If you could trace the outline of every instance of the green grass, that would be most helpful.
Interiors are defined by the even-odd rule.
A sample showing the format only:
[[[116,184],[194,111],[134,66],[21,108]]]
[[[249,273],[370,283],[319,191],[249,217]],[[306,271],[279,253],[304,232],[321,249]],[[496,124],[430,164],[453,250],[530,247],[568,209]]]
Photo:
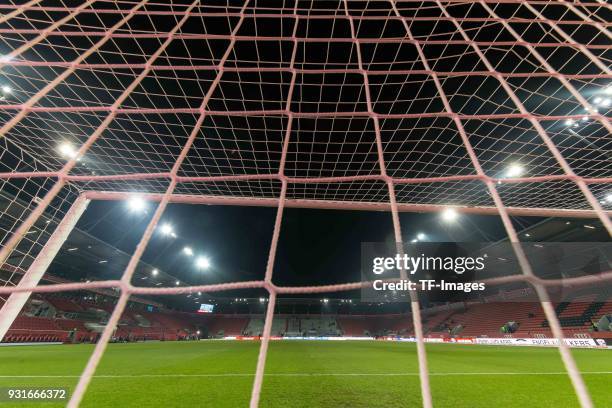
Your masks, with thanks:
[[[258,342],[201,341],[136,344],[110,344],[85,397],[83,407],[239,407],[248,405],[259,346]],[[271,342],[260,407],[416,407],[421,405],[415,345],[407,343],[356,341],[333,342],[301,341]],[[575,407],[578,403],[567,375],[553,374],[565,371],[555,348],[533,348],[430,344],[427,348],[434,407]],[[61,346],[0,347],[0,387],[74,387],[92,349],[92,345],[69,345]],[[612,381],[612,352],[605,350],[589,350],[575,349],[573,353],[597,407],[612,407],[610,388]],[[0,408],[12,406],[24,408],[34,406],[49,408],[62,405],[53,403],[33,404],[23,403],[0,403]],[[500,373],[525,373],[521,375],[509,375]],[[224,377],[218,374],[239,374]]]

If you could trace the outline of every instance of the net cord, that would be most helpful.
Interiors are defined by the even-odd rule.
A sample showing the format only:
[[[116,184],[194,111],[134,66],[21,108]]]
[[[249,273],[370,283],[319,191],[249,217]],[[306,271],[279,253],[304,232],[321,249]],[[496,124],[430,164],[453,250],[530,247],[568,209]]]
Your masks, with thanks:
[[[70,181],[113,177],[117,179],[143,179],[149,177],[169,178],[169,184],[120,280],[38,286],[38,281],[23,278],[18,286],[0,288],[0,293],[14,295],[35,292],[51,292],[93,288],[120,288],[121,294],[113,312],[80,378],[68,406],[77,407],[80,403],[131,294],[177,294],[198,291],[219,291],[240,288],[264,288],[270,294],[250,402],[251,408],[259,405],[277,294],[312,293],[357,289],[366,286],[367,282],[309,287],[277,287],[272,280],[274,262],[287,195],[287,186],[292,182],[346,182],[342,177],[314,179],[295,179],[285,176],[284,171],[293,119],[297,117],[324,116],[332,117],[337,114],[302,114],[290,111],[290,107],[298,71],[294,66],[298,40],[296,36],[298,22],[302,19],[294,8],[294,27],[292,36],[293,50],[289,71],[292,75],[285,111],[233,112],[239,115],[274,112],[288,117],[278,175],[270,176],[282,183],[278,199],[277,212],[264,281],[203,285],[178,288],[135,288],[130,282],[145,249],[179,182],[222,178],[178,177],[178,171],[201,130],[206,114],[215,114],[206,107],[224,72],[234,70],[224,66],[238,38],[237,33],[246,16],[247,0],[236,15],[240,17],[230,36],[231,41],[218,66],[211,66],[217,73],[199,109],[167,109],[168,112],[190,112],[200,114],[170,173],[104,176],[69,176],[76,163],[76,158],[84,155],[118,114],[125,112],[147,112],[147,109],[120,109],[121,105],[153,68],[156,60],[174,39],[183,37],[177,33],[201,1],[196,0],[184,11],[167,13],[184,16],[171,31],[159,36],[166,39],[144,65],[140,74],[109,107],[86,107],[77,111],[108,111],[107,117],[59,172],[1,173],[0,179],[36,177],[58,177],[57,181],[41,201],[17,229],[0,252],[0,263],[4,263],[20,241],[66,184]],[[539,122],[549,117],[536,117],[527,111],[507,82],[511,75],[497,72],[479,47],[487,43],[470,40],[460,23],[463,19],[453,18],[439,0],[435,1],[446,19],[454,24],[463,39],[462,43],[469,44],[487,68],[487,73],[497,79],[519,111],[519,115],[460,115],[453,112],[439,80],[440,73],[430,68],[421,46],[429,42],[415,40],[408,24],[409,18],[402,17],[394,0],[389,0],[396,18],[402,22],[409,42],[414,43],[425,72],[431,75],[448,117],[454,121],[476,173],[472,178],[483,182],[491,195],[511,242],[518,243],[519,239],[509,217],[508,211],[495,187],[498,180],[485,175],[461,121],[469,118],[520,117],[529,120],[565,174],[561,176],[542,176],[541,180],[568,179],[576,184],[608,232],[612,234],[612,222],[588,187],[587,183],[610,182],[609,178],[587,179],[577,176]],[[563,332],[545,287],[556,285],[575,284],[612,279],[612,271],[593,277],[585,277],[559,281],[548,281],[536,278],[520,246],[514,246],[521,266],[522,275],[491,279],[493,283],[516,281],[530,282],[535,288],[554,336],[559,340],[558,348],[581,407],[590,408],[594,405],[569,349],[563,340]],[[355,18],[349,13],[347,1],[344,0],[345,17],[350,23],[352,40],[357,49],[358,69],[353,71],[362,75],[366,94],[367,112],[355,113],[373,119],[380,174],[370,177],[386,182],[389,193],[389,204],[397,243],[402,242],[398,205],[394,185],[416,181],[390,178],[386,172],[379,120],[389,117],[407,117],[411,115],[380,115],[373,111],[368,75],[370,71],[364,69],[360,47],[365,40],[358,39],[355,32]],[[3,109],[17,109],[18,113],[0,129],[0,138],[4,136],[31,111],[59,112],[65,110],[33,106],[77,69],[85,65],[83,61],[116,35],[115,31],[135,15],[139,14],[149,0],[144,0],[137,4],[117,23],[103,33],[101,39],[68,65],[67,69],[34,95],[23,105],[12,107],[4,104]],[[571,76],[558,74],[530,43],[525,41],[505,20],[500,18],[484,1],[479,1],[494,21],[500,21],[516,40],[513,44],[523,44],[544,67],[549,77],[556,77],[588,112],[594,109],[568,80]],[[418,301],[414,296],[411,303],[419,364],[419,375],[424,408],[432,407],[424,339]],[[90,12],[94,0],[88,0],[44,30],[35,38],[9,54],[13,58],[44,40],[47,36],[62,33],[58,28],[82,12]],[[549,24],[570,45],[579,50],[605,73],[596,78],[609,77],[612,73],[608,67],[584,45],[576,43],[554,20],[547,19],[530,4],[523,3],[540,20]],[[590,19],[570,3],[559,1],[586,23],[594,26],[603,34],[610,37],[607,27]],[[12,12],[0,17],[0,23],[37,7],[41,0],[34,0],[20,6]],[[612,132],[612,127],[605,116],[592,114],[606,129]],[[250,176],[237,176],[236,179],[262,179],[262,175]],[[532,177],[502,182],[534,181]],[[359,176],[345,179],[359,180]],[[438,114],[420,114],[421,117]],[[44,257],[44,250],[38,257]],[[10,63],[0,63],[0,67]]]

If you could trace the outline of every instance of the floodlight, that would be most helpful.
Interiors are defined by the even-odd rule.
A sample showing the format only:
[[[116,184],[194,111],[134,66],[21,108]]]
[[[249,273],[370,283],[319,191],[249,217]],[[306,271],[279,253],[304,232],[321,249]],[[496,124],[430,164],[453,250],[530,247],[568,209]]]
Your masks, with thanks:
[[[449,222],[454,222],[458,217],[458,213],[455,209],[451,208],[447,208],[442,212],[441,216],[444,221]]]
[[[506,171],[505,175],[510,178],[514,177],[518,177],[522,175],[524,171],[524,167],[517,163],[514,163],[509,166]]]
[[[146,207],[146,202],[141,197],[137,196],[133,196],[133,197],[129,199],[128,204],[129,209],[133,212],[138,212],[143,211]]]
[[[161,233],[166,236],[174,234],[173,233],[173,229],[171,225],[166,223],[167,224],[163,224],[160,228]]]
[[[193,256],[193,251],[191,247],[184,247],[183,249],[183,253],[189,256]]]
[[[159,269],[153,269],[152,271],[152,275],[155,276],[157,276],[159,271],[157,270]]]
[[[196,260],[196,266],[200,269],[208,269],[210,266],[210,262],[208,258],[204,257],[198,257]]]
[[[59,145],[57,149],[62,156],[66,157],[73,158],[76,156],[77,152],[73,145],[71,143],[67,142],[63,142],[63,143]]]

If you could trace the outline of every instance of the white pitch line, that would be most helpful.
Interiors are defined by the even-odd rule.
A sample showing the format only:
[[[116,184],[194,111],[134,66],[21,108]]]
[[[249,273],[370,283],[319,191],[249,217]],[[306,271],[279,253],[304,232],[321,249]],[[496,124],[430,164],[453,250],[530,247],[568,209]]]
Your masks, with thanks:
[[[95,375],[94,378],[168,378],[175,377],[179,378],[184,377],[252,377],[255,373],[212,373],[210,374],[138,374],[116,375]],[[313,377],[336,376],[358,377],[379,376],[383,377],[404,376],[419,376],[419,373],[266,373],[265,376],[288,377]],[[430,376],[467,376],[514,375],[568,375],[564,370],[559,372],[451,372],[429,373]],[[0,375],[0,378],[79,378],[81,375]],[[612,371],[582,371],[581,374],[602,375],[612,374]]]

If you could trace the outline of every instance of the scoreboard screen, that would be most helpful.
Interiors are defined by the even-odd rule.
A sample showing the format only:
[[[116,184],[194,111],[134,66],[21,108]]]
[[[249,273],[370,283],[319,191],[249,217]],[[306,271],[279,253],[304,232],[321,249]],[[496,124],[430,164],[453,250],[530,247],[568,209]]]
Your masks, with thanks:
[[[214,308],[214,305],[208,304],[201,304],[199,309],[198,312],[199,313],[212,313]]]

